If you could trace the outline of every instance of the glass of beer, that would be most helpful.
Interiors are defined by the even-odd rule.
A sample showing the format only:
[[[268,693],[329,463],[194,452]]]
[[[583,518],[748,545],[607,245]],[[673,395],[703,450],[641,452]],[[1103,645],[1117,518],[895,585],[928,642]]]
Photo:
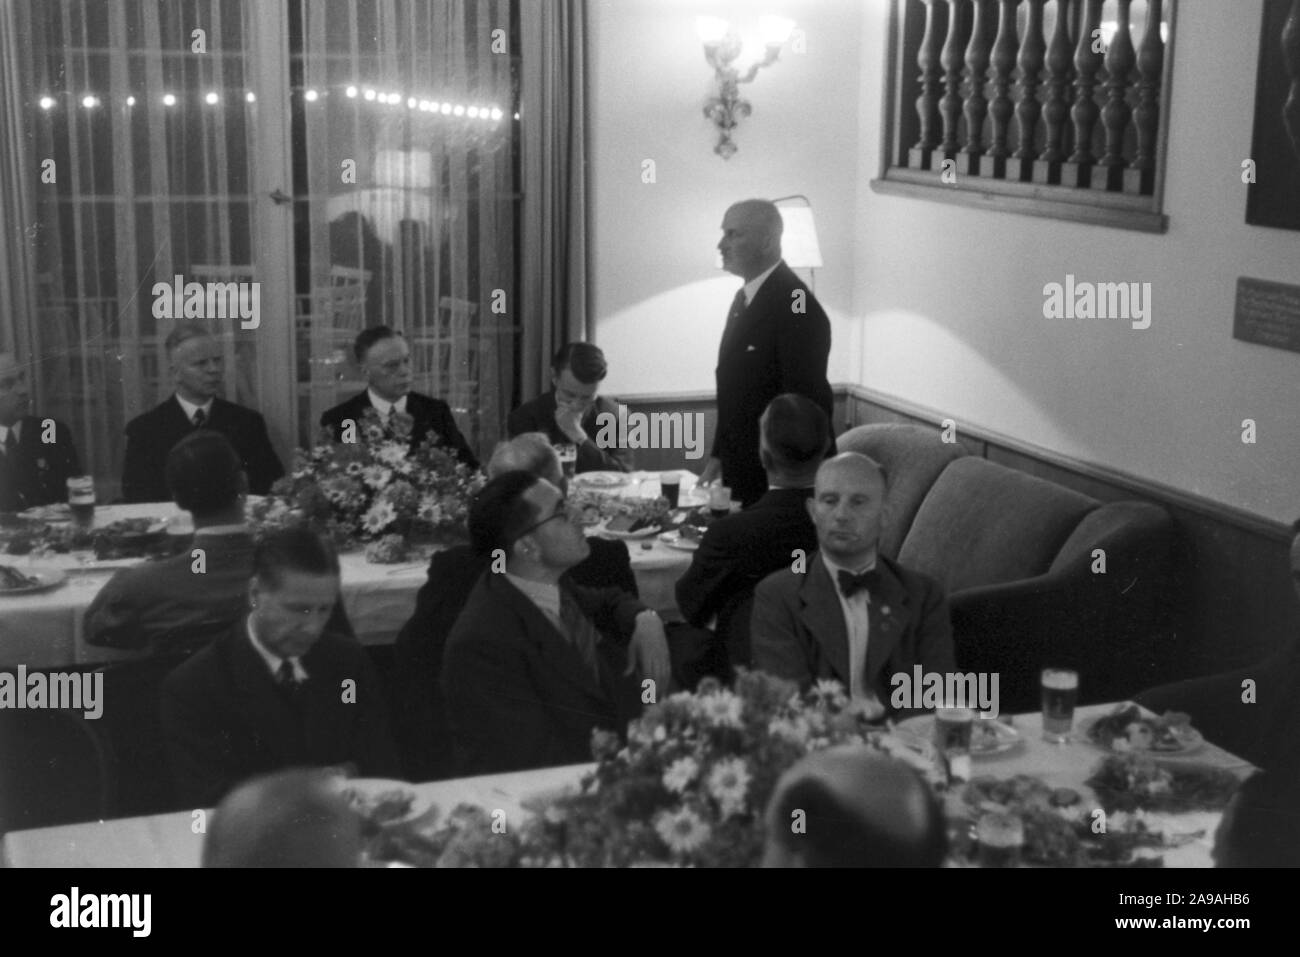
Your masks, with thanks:
[[[711,514],[714,518],[722,518],[729,514],[731,509],[731,490],[728,486],[714,485],[709,490],[709,506]]]
[[[680,476],[678,472],[673,471],[660,473],[660,480],[661,494],[668,502],[670,509],[677,509],[679,505],[680,483]]]
[[[1014,814],[988,813],[980,817],[976,826],[976,836],[978,847],[978,862],[981,867],[1002,868],[1017,866],[1024,841],[1024,829],[1021,819]]]
[[[1078,674],[1076,670],[1048,668],[1041,673],[1043,739],[1051,743],[1062,744],[1069,741],[1078,690]]]
[[[66,480],[68,500],[74,523],[79,530],[87,531],[93,527],[96,501],[94,482],[92,476],[73,476]]]
[[[555,446],[564,475],[567,480],[572,480],[575,476],[577,449],[575,445],[570,443],[563,443]]]
[[[970,772],[970,753],[975,713],[973,709],[961,707],[938,707],[934,713],[933,744],[950,779],[968,779]]]

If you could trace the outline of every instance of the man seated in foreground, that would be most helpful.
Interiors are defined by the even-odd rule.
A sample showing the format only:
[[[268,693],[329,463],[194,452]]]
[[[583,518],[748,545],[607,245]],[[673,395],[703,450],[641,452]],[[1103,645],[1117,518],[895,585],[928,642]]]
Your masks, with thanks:
[[[669,654],[663,626],[657,615],[621,590],[586,590],[562,580],[564,573],[588,557],[591,548],[558,487],[525,471],[509,471],[489,481],[470,507],[469,523],[472,546],[492,562],[475,586],[447,642],[441,681],[461,775],[471,775],[591,761],[591,734],[597,727],[625,734],[627,721],[639,713],[642,700],[656,701],[669,690]],[[646,674],[651,684],[638,684],[636,674]]]
[[[846,688],[852,701],[873,717],[883,715],[890,700],[891,676],[901,673],[911,676],[917,664],[926,673],[945,675],[957,670],[947,600],[940,586],[925,575],[908,570],[877,553],[885,478],[878,464],[860,453],[846,452],[825,461],[817,471],[814,497],[806,504],[817,530],[819,551],[805,563],[770,575],[757,586],[751,626],[754,668],[794,681],[804,689],[817,679],[836,679]]]
[[[630,453],[615,447],[603,448],[596,443],[600,430],[598,415],[609,414],[617,420],[618,409],[614,403],[597,395],[599,384],[607,375],[607,364],[602,350],[586,342],[571,342],[560,348],[552,359],[552,390],[512,411],[507,420],[508,433],[513,437],[527,432],[542,432],[554,444],[573,444],[576,448],[575,472],[608,470],[627,471],[630,467]]]
[[[764,577],[790,566],[798,549],[809,555],[817,549],[817,533],[807,508],[819,466],[829,445],[829,422],[819,405],[803,396],[786,393],[771,400],[761,419],[760,457],[767,475],[768,491],[748,509],[716,521],[708,527],[687,571],[676,585],[676,600],[687,622],[702,629],[712,623],[717,641],[709,656],[716,662],[708,672],[722,677],[734,666],[750,666],[750,619],[754,589]]]
[[[941,807],[918,773],[899,760],[856,747],[836,747],[808,755],[785,773],[778,782],[767,809],[764,867],[940,867],[947,853],[946,827]]]
[[[389,736],[387,717],[375,674],[364,649],[352,638],[326,629],[339,595],[340,574],[337,556],[330,545],[307,528],[294,528],[271,533],[257,546],[248,594],[250,614],[172,673],[162,685],[162,719],[178,799],[195,807],[210,807],[236,783],[254,775],[295,766],[355,765],[363,776],[392,777],[398,764]]]
[[[408,775],[417,782],[453,776],[454,765],[440,685],[441,666],[446,641],[474,585],[491,564],[491,556],[478,554],[470,545],[457,545],[432,554],[426,581],[417,594],[414,613],[401,630],[395,643],[396,679],[400,688],[393,705],[395,733]],[[589,537],[589,556],[565,572],[564,578],[573,584],[589,588],[615,588],[637,598],[637,585],[625,542]],[[526,471],[567,492],[567,487],[556,452],[542,433],[526,433],[497,446],[487,467],[489,479],[513,470]]]
[[[345,868],[358,866],[361,850],[361,818],[350,806],[335,778],[320,770],[294,769],[256,778],[234,788],[214,811],[204,844],[202,866],[208,868],[263,867]]]

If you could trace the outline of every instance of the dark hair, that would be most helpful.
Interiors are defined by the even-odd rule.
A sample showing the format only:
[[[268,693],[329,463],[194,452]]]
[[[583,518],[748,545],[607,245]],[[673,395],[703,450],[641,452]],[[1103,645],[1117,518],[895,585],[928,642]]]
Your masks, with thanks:
[[[336,577],[341,576],[337,554],[331,544],[307,526],[300,525],[272,531],[259,541],[254,554],[253,573],[258,580],[273,590],[279,588],[283,580],[283,572],[290,571],[319,576],[332,575]]]
[[[590,384],[604,380],[607,374],[607,364],[603,351],[594,345],[584,342],[568,342],[555,353],[552,362],[552,368],[556,375],[561,374],[567,367],[578,381],[584,384]]]
[[[1255,773],[1241,785],[1217,835],[1214,853],[1217,867],[1300,867],[1300,775],[1295,768],[1280,772],[1275,770]]]
[[[798,851],[808,867],[940,867],[947,853],[947,835],[943,816],[932,792],[918,777],[916,784],[924,794],[925,824],[921,835],[899,834],[844,805],[825,782],[815,777],[805,777],[789,786],[782,795],[774,821],[790,822],[795,809],[803,810],[806,831],[798,835],[780,826],[774,838],[790,851]]]
[[[233,507],[244,488],[242,463],[238,453],[222,433],[203,428],[186,436],[168,453],[165,466],[165,482],[177,506],[200,518]]]
[[[768,405],[761,420],[763,438],[777,468],[787,472],[804,472],[822,461],[829,445],[830,435],[829,419],[824,410],[816,403],[804,396],[792,393],[777,395]]]
[[[468,524],[472,547],[480,555],[489,555],[498,547],[508,553],[522,531],[535,521],[535,509],[522,496],[541,480],[536,475],[519,469],[501,473],[487,482],[471,503],[468,516]]]
[[[401,338],[400,333],[385,325],[380,325],[365,329],[356,336],[353,345],[354,358],[358,364],[364,363],[367,354],[371,347],[378,342],[392,338]]]

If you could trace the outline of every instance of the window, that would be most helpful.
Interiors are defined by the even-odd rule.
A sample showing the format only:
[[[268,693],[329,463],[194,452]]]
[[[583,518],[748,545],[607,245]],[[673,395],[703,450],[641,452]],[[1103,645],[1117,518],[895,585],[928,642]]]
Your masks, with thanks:
[[[1140,230],[1165,231],[1162,200],[1174,0],[896,0],[891,21],[891,61],[883,174],[871,184],[876,191]]]

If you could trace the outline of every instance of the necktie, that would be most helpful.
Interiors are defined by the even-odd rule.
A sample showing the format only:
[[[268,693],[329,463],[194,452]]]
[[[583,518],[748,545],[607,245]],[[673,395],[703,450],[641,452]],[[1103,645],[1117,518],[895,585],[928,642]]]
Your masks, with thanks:
[[[287,658],[282,660],[275,676],[278,687],[292,698],[300,687],[291,661]]]
[[[195,428],[201,428],[206,424],[207,418],[207,414],[203,408],[198,408],[193,414],[192,421]]]
[[[728,314],[720,347],[720,352],[725,352],[734,336],[747,306],[743,287],[737,293]]]
[[[879,584],[879,572],[875,567],[857,575],[841,569],[837,573],[837,581],[841,592],[846,598],[850,598],[859,591],[865,590],[869,593],[877,588]]]
[[[597,661],[596,645],[599,640],[599,634],[595,627],[583,613],[575,601],[567,594],[562,591],[561,606],[561,622],[564,626],[565,636],[578,653],[594,680],[599,684],[599,667]]]

